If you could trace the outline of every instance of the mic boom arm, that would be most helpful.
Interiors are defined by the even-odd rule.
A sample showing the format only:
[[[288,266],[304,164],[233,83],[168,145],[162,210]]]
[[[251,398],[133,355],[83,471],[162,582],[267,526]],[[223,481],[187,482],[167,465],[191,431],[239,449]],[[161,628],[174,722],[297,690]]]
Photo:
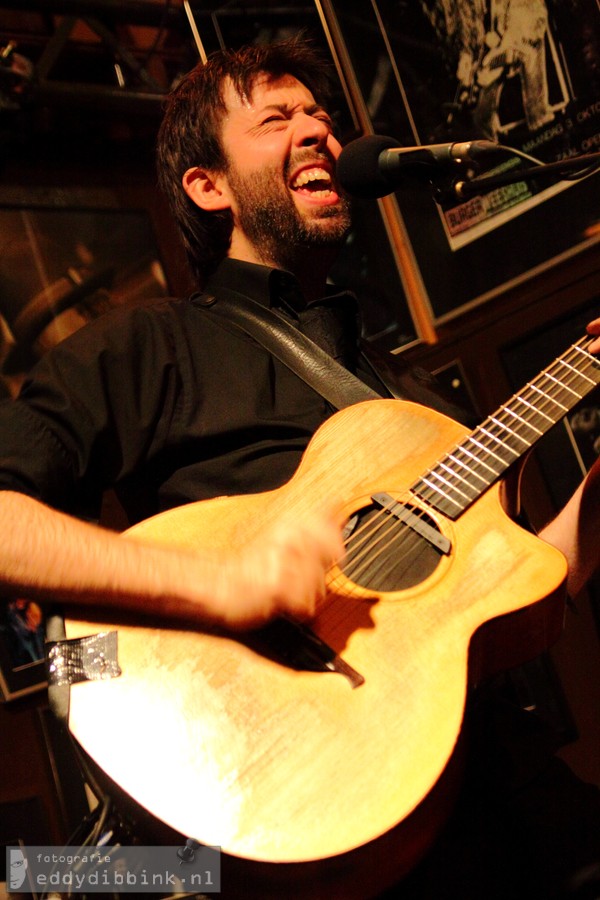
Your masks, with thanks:
[[[570,179],[576,180],[592,173],[600,164],[600,152],[580,156],[545,164],[513,148],[485,140],[480,140],[408,147],[400,147],[397,140],[391,137],[370,134],[354,140],[344,148],[337,161],[337,174],[340,185],[350,195],[358,198],[373,199],[385,196],[404,186],[424,183],[433,186],[434,198],[439,203],[466,199],[504,185],[543,178]],[[534,165],[492,175],[474,175],[465,168],[467,164],[500,153],[519,157]],[[460,177],[456,171],[462,167]]]
[[[542,164],[489,176],[478,176],[462,180],[456,179],[450,187],[434,189],[434,195],[440,194],[435,198],[441,200],[457,199],[461,200],[469,198],[501,186],[522,181],[528,182],[543,178],[551,178],[575,180],[593,172],[600,164],[600,152],[596,152],[550,163]]]

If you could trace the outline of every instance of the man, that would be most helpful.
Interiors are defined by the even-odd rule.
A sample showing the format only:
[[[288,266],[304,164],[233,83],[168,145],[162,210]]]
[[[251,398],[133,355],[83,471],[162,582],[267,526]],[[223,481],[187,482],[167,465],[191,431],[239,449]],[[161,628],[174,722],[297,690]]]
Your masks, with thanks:
[[[338,523],[330,512],[318,512],[306,522],[278,522],[231,558],[150,546],[123,539],[56,511],[82,512],[97,507],[101,490],[116,482],[133,521],[169,505],[205,497],[273,487],[290,476],[310,435],[325,417],[325,403],[300,388],[296,408],[266,411],[270,421],[241,420],[252,412],[242,404],[234,436],[233,405],[248,373],[242,353],[225,376],[227,332],[217,328],[225,357],[219,361],[208,318],[185,302],[114,316],[68,341],[46,359],[17,402],[2,407],[1,520],[5,537],[0,552],[0,582],[6,593],[114,605],[145,613],[248,628],[278,613],[309,616],[323,591],[325,570],[342,552]],[[335,191],[332,172],[341,147],[332,134],[330,118],[305,86],[285,72],[285,65],[323,81],[310,54],[298,46],[295,53],[272,53],[273,76],[261,76],[258,58],[249,71],[252,53],[237,63],[237,73],[246,72],[253,97],[236,91],[231,80],[216,72],[205,108],[218,112],[207,145],[226,147],[235,164],[184,168],[175,176],[185,187],[193,215],[206,211],[218,221],[233,218],[233,228],[214,228],[221,245],[212,259],[195,258],[205,277],[225,254],[253,263],[286,264],[301,274],[306,297],[315,296],[349,224],[348,204]],[[194,80],[191,75],[173,99],[170,122]],[[182,413],[177,404],[195,404],[188,421],[167,422],[167,416]],[[206,122],[203,118],[182,140],[193,147]],[[209,400],[199,373],[207,367],[215,390]],[[252,198],[264,191],[272,196],[261,211],[253,208]],[[204,458],[200,473],[187,479],[193,457]],[[255,386],[255,401],[271,388],[265,383]],[[226,491],[222,489],[228,464],[234,473]],[[255,270],[248,276],[266,283],[267,273]],[[219,439],[215,423],[221,424],[230,434]],[[246,456],[249,473],[237,475]],[[175,337],[182,355],[172,354]],[[163,141],[168,140],[170,123],[163,130]],[[191,350],[203,357],[192,363]],[[198,374],[184,367],[197,364]]]
[[[143,613],[241,628],[256,625],[279,613],[309,617],[324,589],[324,572],[343,552],[335,510],[317,510],[305,521],[279,521],[229,558],[146,545],[101,530],[63,513],[95,518],[103,489],[114,484],[132,523],[187,501],[273,489],[293,475],[311,435],[333,411],[327,403],[263,350],[185,299],[110,314],[63,342],[43,359],[16,402],[0,407],[0,521],[5,539],[0,550],[0,585],[6,594],[108,605]],[[341,150],[324,107],[327,85],[322,64],[303,43],[221,55],[189,74],[174,92],[161,129],[159,152],[160,178],[176,214],[196,278],[212,294],[237,288],[265,305],[275,304],[329,351],[369,380],[375,377],[357,355],[357,317],[350,294],[319,301],[328,271],[350,224],[349,205],[335,187],[335,161]]]
[[[110,314],[61,344],[43,359],[18,400],[0,411],[0,510],[3,538],[0,548],[0,571],[5,592],[127,608],[144,615],[167,616],[240,628],[258,624],[279,613],[310,617],[331,560],[342,555],[337,510],[316,511],[310,519],[277,522],[243,546],[239,556],[185,552],[117,537],[68,515],[96,509],[104,486],[115,485],[132,521],[190,500],[273,489],[293,474],[311,434],[332,413],[327,402],[260,347],[210,311],[212,302],[234,290],[282,311],[294,324],[367,380],[374,378],[357,353],[356,318],[350,295],[323,296],[324,278],[349,225],[349,208],[336,186],[335,162],[340,152],[325,105],[321,65],[301,42],[219,55],[184,79],[173,94],[161,131],[159,157],[163,187],[170,196],[206,305],[179,299]],[[446,884],[437,868],[432,896],[440,897]],[[426,897],[417,883],[414,896]]]

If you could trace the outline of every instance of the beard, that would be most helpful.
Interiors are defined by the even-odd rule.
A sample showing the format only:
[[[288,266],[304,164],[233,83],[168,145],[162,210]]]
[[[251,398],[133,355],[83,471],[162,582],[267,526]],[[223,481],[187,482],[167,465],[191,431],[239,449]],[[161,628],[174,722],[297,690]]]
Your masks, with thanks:
[[[279,171],[263,170],[250,176],[241,176],[231,164],[226,174],[238,206],[238,226],[252,243],[263,262],[290,270],[298,260],[303,258],[306,250],[310,248],[336,248],[341,245],[351,223],[350,201],[342,197],[336,205],[308,208],[304,215],[297,207]]]

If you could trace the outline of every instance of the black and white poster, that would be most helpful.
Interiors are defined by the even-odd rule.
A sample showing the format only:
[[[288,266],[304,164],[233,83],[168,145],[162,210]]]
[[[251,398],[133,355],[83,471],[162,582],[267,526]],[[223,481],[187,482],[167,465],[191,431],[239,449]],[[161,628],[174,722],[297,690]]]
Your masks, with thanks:
[[[480,302],[599,241],[599,176],[586,168],[585,178],[566,179],[559,173],[550,178],[526,175],[527,169],[600,151],[600,0],[353,0],[336,4],[336,11],[375,134],[390,135],[403,147],[481,140],[492,141],[508,149],[490,154],[467,177],[493,178],[507,182],[463,196],[455,192],[452,172],[438,190],[407,177],[396,193],[435,321],[442,321],[469,305]]]
[[[416,144],[485,139],[513,148],[544,164],[600,150],[600,12],[597,0],[422,0],[410,3],[379,0],[376,5],[391,56],[387,76],[396,78],[405,102],[410,134],[403,136]],[[443,217],[450,245],[455,249],[570,186],[564,181],[551,186],[519,180],[464,201],[443,203]],[[497,167],[485,169],[486,176],[523,166],[521,159],[507,155]]]

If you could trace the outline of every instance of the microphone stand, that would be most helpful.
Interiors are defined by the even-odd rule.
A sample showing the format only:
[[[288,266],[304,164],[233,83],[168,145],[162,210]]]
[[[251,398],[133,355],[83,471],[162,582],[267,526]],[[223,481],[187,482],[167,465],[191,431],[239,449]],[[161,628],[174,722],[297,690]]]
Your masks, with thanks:
[[[561,181],[561,177],[571,173],[580,172],[582,177],[587,174],[586,170],[590,169],[589,175],[594,171],[594,166],[600,167],[600,151],[551,163],[536,165],[523,169],[518,169],[489,176],[483,175],[470,178],[467,174],[464,179],[454,178],[450,184],[442,185],[433,181],[434,199],[439,203],[467,199],[508,184],[533,181],[543,178],[556,178]],[[500,148],[510,153],[509,146]]]

